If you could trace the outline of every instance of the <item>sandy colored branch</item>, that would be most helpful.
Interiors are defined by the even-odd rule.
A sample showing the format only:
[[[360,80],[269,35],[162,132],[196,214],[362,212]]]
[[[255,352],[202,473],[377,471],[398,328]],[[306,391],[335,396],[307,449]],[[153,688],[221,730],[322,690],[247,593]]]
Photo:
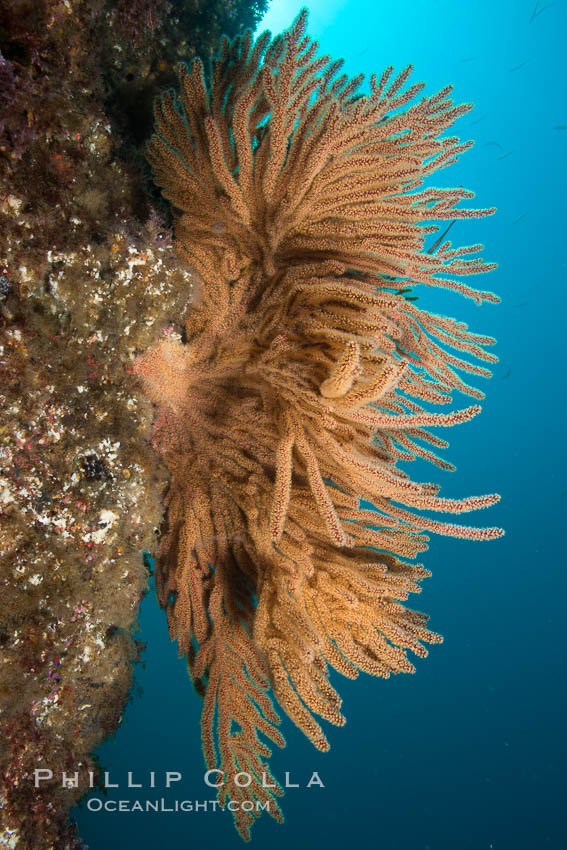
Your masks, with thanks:
[[[427,629],[427,616],[404,607],[428,571],[414,559],[427,548],[427,531],[484,541],[502,535],[500,528],[481,529],[422,518],[422,510],[459,514],[493,505],[496,495],[451,500],[440,496],[438,485],[412,481],[399,463],[420,456],[445,469],[453,468],[422,444],[448,445],[425,428],[465,423],[479,412],[479,405],[440,414],[430,406],[450,404],[456,391],[479,400],[483,395],[460,376],[491,374],[471,361],[496,362],[483,348],[495,340],[472,333],[462,322],[429,313],[415,304],[414,286],[445,287],[477,301],[497,302],[496,296],[473,289],[461,279],[495,267],[446,241],[429,254],[424,247],[438,220],[487,216],[494,210],[462,208],[470,191],[427,187],[424,180],[451,163],[470,146],[445,133],[471,106],[454,106],[449,87],[429,98],[420,84],[405,88],[412,68],[371,78],[368,93],[358,93],[362,80],[338,76],[341,64],[317,55],[317,46],[305,35],[305,10],[283,36],[223,40],[208,83],[201,62],[180,69],[181,94],[166,93],[156,107],[156,131],[148,147],[155,178],[175,210],[178,257],[202,283],[202,296],[185,323],[186,342],[167,341],[137,358],[134,369],[160,412],[153,441],[170,469],[169,526],[158,554],[158,584],[171,629],[204,701],[203,734],[207,765],[254,775],[247,799],[265,799],[260,780],[270,750],[257,734],[282,745],[268,692],[320,751],[329,748],[320,720],[342,725],[341,700],[329,679],[329,667],[353,679],[360,670],[381,677],[414,670],[407,651],[422,658],[441,638]],[[236,821],[242,836],[248,837],[253,814],[239,813]],[[361,500],[373,503],[375,511],[361,510]]]

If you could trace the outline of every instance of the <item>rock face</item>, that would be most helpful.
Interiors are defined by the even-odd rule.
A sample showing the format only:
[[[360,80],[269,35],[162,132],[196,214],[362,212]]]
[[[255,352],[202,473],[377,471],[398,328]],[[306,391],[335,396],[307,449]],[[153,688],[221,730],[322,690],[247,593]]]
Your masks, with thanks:
[[[151,405],[139,393],[129,367],[135,353],[147,349],[160,329],[177,329],[194,295],[191,274],[180,267],[171,244],[167,209],[160,207],[143,158],[143,145],[152,128],[152,97],[173,81],[175,63],[213,52],[223,31],[232,36],[257,22],[266,5],[264,0],[201,3],[197,0],[12,0],[0,4],[0,387],[2,410],[0,429],[0,645],[1,771],[0,845],[21,849],[81,847],[67,811],[85,793],[89,771],[98,771],[89,754],[119,723],[130,689],[132,668],[141,648],[134,638],[137,609],[149,576],[141,554],[153,548],[166,476],[147,440],[153,415]],[[79,772],[79,787],[60,788],[62,772]],[[51,769],[54,779],[35,788],[33,770]]]

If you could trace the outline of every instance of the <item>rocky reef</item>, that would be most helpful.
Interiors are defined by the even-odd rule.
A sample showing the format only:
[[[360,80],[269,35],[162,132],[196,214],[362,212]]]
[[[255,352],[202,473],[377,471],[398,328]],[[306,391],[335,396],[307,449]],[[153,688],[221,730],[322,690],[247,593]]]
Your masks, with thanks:
[[[0,491],[0,702],[1,744],[0,845],[23,850],[82,847],[67,812],[85,792],[88,771],[99,772],[92,750],[118,727],[130,691],[133,666],[142,648],[135,638],[137,609],[149,583],[143,552],[153,550],[163,511],[161,501],[168,477],[148,443],[153,413],[150,403],[141,395],[129,367],[135,354],[150,345],[158,333],[179,331],[194,293],[190,274],[179,266],[172,247],[167,209],[152,184],[143,149],[151,130],[153,96],[174,82],[177,62],[214,54],[222,32],[231,37],[257,24],[267,0],[1,0],[0,9],[0,395],[2,405]],[[35,788],[33,771],[49,767],[55,779]],[[80,775],[77,786],[61,787],[61,772]]]

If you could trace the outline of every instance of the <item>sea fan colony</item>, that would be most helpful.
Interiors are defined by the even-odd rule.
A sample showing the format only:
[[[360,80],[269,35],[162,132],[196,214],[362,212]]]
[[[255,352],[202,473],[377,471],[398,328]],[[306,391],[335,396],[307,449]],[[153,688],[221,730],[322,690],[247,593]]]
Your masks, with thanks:
[[[305,36],[306,10],[286,33],[270,42],[269,33],[223,41],[207,86],[201,61],[180,70],[181,95],[166,92],[156,106],[156,131],[148,147],[155,178],[175,210],[176,249],[202,290],[185,326],[186,340],[170,339],[139,357],[133,366],[149,396],[160,406],[153,441],[169,467],[168,526],[160,545],[156,572],[159,596],[193,680],[204,699],[202,730],[206,765],[228,771],[220,800],[261,800],[281,820],[274,790],[261,786],[270,753],[266,741],[284,745],[269,693],[320,751],[329,747],[317,717],[341,726],[341,700],[329,680],[329,666],[352,679],[361,671],[383,677],[415,669],[405,651],[426,656],[424,645],[442,639],[427,629],[427,617],[403,605],[428,572],[413,559],[427,548],[427,531],[485,541],[503,533],[422,518],[419,510],[459,514],[494,504],[495,495],[456,500],[439,497],[437,485],[413,482],[396,464],[419,457],[450,470],[430,449],[448,445],[424,429],[466,422],[481,410],[477,405],[451,413],[430,412],[428,406],[450,403],[454,389],[477,400],[483,396],[460,376],[491,374],[465,358],[496,362],[483,348],[495,340],[471,333],[464,324],[420,310],[407,289],[418,284],[451,288],[478,302],[498,300],[494,295],[469,288],[461,279],[494,267],[472,256],[480,246],[455,249],[443,239],[426,253],[425,238],[439,229],[432,221],[485,216],[494,211],[457,208],[473,194],[463,189],[422,188],[425,179],[471,147],[453,136],[440,137],[471,105],[454,106],[448,87],[433,96],[416,98],[424,85],[405,87],[411,68],[392,78],[392,67],[370,82],[370,94],[357,93],[363,79],[338,75],[342,62],[317,56],[318,45]],[[240,833],[248,838],[254,813],[236,812]],[[252,786],[241,789],[232,779],[239,770],[253,775]],[[373,503],[375,510],[362,509],[361,500]]]

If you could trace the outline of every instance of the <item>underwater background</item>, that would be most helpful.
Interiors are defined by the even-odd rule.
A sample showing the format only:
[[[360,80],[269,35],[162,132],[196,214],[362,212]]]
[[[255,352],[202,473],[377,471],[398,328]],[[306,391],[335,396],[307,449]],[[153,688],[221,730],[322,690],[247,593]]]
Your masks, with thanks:
[[[445,457],[458,467],[453,474],[419,467],[413,477],[443,482],[442,495],[455,498],[499,491],[502,502],[470,523],[504,526],[506,537],[488,544],[433,537],[423,561],[433,574],[411,606],[431,615],[431,627],[446,639],[417,664],[417,674],[383,681],[363,675],[355,682],[332,676],[343,698],[346,728],[327,728],[331,753],[319,754],[286,717],[281,723],[288,748],[275,752],[270,763],[275,777],[301,785],[285,792],[283,827],[266,815],[252,829],[252,847],[338,850],[355,844],[377,850],[559,850],[567,845],[564,809],[566,707],[564,613],[565,589],[564,518],[567,505],[563,347],[565,315],[565,178],[567,114],[563,52],[567,20],[566,2],[410,0],[401,4],[367,0],[314,0],[310,5],[309,32],[333,58],[343,57],[349,76],[415,65],[412,81],[426,80],[429,95],[451,82],[456,102],[475,102],[475,109],[455,124],[456,135],[476,141],[475,148],[433,180],[441,186],[463,186],[476,192],[475,206],[499,208],[493,218],[456,222],[450,236],[457,245],[484,243],[483,256],[500,266],[479,284],[501,295],[502,304],[479,307],[455,294],[418,288],[421,307],[466,321],[473,331],[497,337],[495,377],[481,386],[487,395],[480,418],[451,431]],[[109,799],[213,800],[216,794],[204,785],[199,723],[201,704],[169,639],[165,617],[151,591],[141,603],[139,639],[147,644],[120,730],[98,750],[102,765],[123,788],[107,790]],[[201,850],[242,846],[228,812],[128,813],[89,812],[85,802],[74,812],[81,836],[90,849],[150,850],[162,846]],[[259,29],[280,32],[289,25],[304,3],[274,0]],[[182,772],[183,780],[167,791],[162,785],[165,770]],[[125,789],[127,770],[146,788]],[[315,770],[326,787],[304,787]],[[148,789],[150,770],[156,772],[156,790]]]

